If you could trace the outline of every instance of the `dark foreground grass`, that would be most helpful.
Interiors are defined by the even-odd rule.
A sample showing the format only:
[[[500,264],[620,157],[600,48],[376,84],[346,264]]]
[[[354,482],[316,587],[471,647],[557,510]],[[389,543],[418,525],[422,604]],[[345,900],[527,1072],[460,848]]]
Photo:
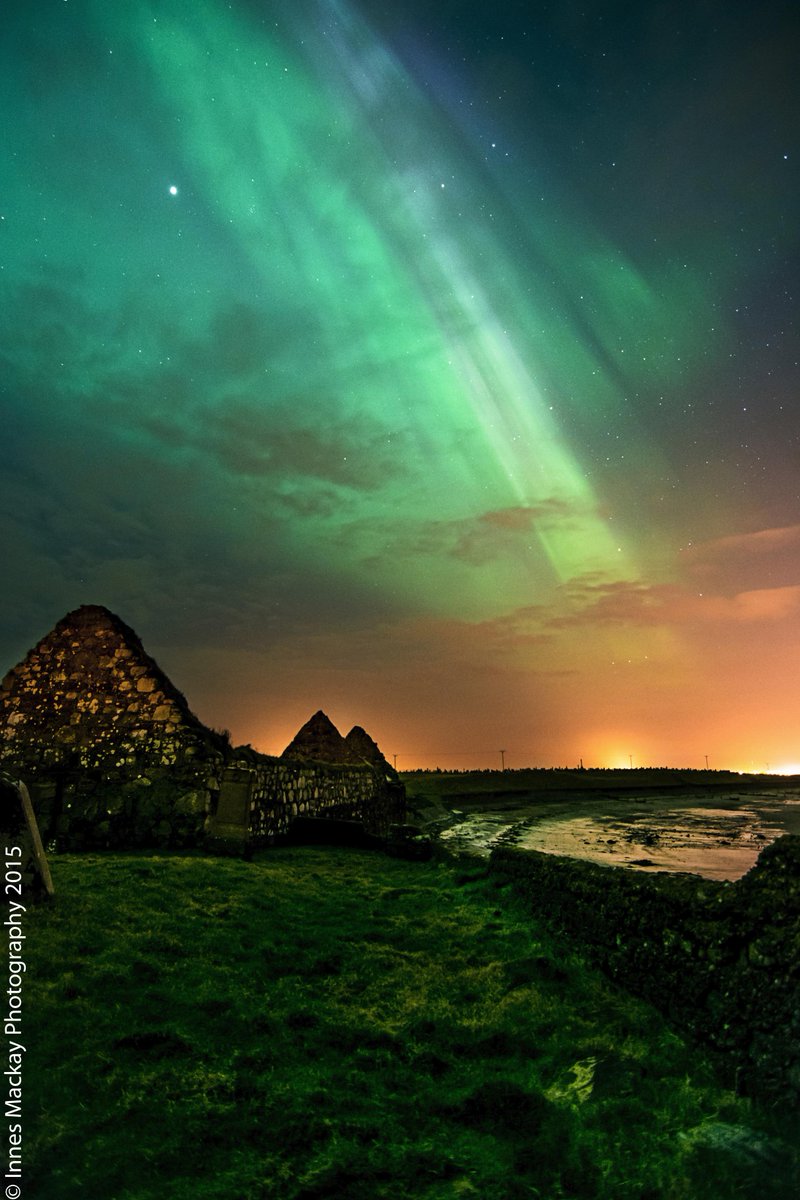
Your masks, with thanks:
[[[217,1200],[336,1200],[563,1197],[693,1200],[794,1195],[796,1178],[790,1152],[767,1117],[718,1086],[706,1061],[666,1027],[654,1010],[616,991],[552,940],[478,869],[401,862],[369,851],[306,848],[273,850],[251,863],[198,857],[62,856],[52,863],[58,899],[27,914],[29,974],[26,985],[26,1194],[41,1200]]]

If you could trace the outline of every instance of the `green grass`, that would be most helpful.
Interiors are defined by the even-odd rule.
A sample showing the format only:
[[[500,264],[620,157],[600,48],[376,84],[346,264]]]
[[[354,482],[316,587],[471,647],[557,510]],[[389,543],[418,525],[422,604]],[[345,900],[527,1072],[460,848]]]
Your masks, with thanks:
[[[264,853],[253,862],[180,856],[89,855],[56,857],[52,863],[57,899],[27,914],[29,973],[26,986],[26,1193],[40,1200],[212,1200],[376,1200],[418,1200],[586,1197],[595,1200],[784,1197],[793,1193],[794,1163],[767,1117],[720,1087],[703,1057],[670,1031],[653,1009],[618,992],[554,941],[477,867],[407,862],[349,849],[283,848]]]

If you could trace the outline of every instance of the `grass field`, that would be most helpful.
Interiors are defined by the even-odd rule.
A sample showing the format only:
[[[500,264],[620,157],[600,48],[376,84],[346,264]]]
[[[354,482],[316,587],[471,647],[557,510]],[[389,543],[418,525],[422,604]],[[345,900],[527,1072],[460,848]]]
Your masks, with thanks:
[[[191,856],[93,855],[55,857],[52,863],[57,898],[26,914],[25,1194],[41,1200],[224,1200],[375,1200],[422,1200],[586,1197],[595,1200],[781,1198],[795,1194],[796,1176],[785,1127],[720,1087],[704,1057],[674,1034],[651,1008],[622,994],[565,951],[477,867],[400,861],[372,851],[311,848],[273,849],[248,862]]]
[[[425,771],[399,772],[409,796],[423,801],[440,800],[446,804],[453,800],[507,798],[521,795],[532,798],[541,795],[569,800],[577,794],[593,795],[622,794],[652,790],[676,791],[689,789],[712,790],[733,788],[747,792],[765,788],[795,790],[800,786],[800,777],[781,775],[746,775],[739,772],[664,768],[608,769],[564,769],[525,768],[500,771]]]

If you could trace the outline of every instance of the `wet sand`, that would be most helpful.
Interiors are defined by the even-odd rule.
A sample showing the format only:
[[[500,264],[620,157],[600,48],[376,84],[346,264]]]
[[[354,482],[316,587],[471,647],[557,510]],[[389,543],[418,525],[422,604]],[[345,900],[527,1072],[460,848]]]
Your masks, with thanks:
[[[486,857],[495,845],[509,845],[645,871],[689,872],[713,879],[734,880],[749,871],[763,848],[786,833],[800,833],[800,789],[766,788],[762,791],[691,789],[684,791],[646,789],[621,795],[576,794],[551,800],[534,794],[458,796],[427,828],[451,849]]]

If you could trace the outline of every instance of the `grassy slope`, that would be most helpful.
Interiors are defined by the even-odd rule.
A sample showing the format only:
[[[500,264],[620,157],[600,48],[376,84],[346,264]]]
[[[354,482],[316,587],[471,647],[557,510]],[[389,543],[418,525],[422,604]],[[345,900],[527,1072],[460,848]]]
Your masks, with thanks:
[[[671,1032],[649,1007],[620,994],[553,943],[512,900],[474,869],[407,863],[369,852],[305,848],[272,850],[252,863],[196,857],[62,856],[52,862],[58,900],[28,914],[26,1153],[28,1193],[42,1200],[101,1197],[105,1200],[364,1198],[513,1200],[517,1197],[670,1198],[677,1200],[791,1194],[790,1165],[755,1130],[760,1116],[717,1086],[706,1061]]]

